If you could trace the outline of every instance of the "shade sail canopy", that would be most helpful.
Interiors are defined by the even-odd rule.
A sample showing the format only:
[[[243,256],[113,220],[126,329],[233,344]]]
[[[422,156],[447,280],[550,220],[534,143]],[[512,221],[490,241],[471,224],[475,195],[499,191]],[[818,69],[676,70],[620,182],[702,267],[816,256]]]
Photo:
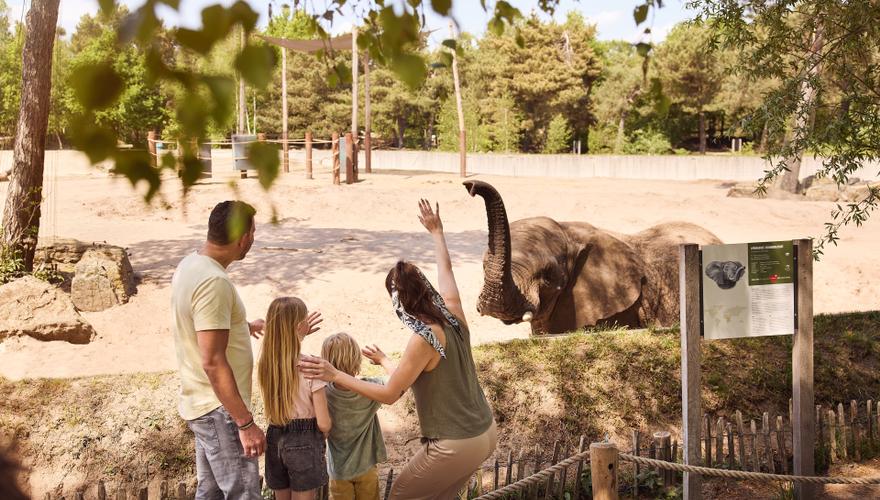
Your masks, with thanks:
[[[313,53],[322,50],[351,50],[352,46],[352,34],[348,34],[337,37],[331,38],[327,40],[321,39],[304,40],[279,38],[262,35],[257,35],[261,38],[272,44],[301,52]]]

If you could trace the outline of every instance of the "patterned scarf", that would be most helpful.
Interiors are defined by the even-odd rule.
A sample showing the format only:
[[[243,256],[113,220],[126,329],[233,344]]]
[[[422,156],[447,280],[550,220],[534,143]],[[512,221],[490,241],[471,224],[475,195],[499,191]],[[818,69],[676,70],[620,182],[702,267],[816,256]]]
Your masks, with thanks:
[[[400,302],[398,290],[392,279],[391,290],[392,304],[398,317],[408,328],[421,337],[427,342],[440,354],[441,358],[446,358],[445,350],[430,327],[422,321],[407,312]],[[458,335],[462,338],[461,328],[459,322],[451,313],[446,306],[441,296],[434,288],[428,279],[417,269],[418,274],[428,291],[433,303],[443,315],[446,320],[453,328]]]

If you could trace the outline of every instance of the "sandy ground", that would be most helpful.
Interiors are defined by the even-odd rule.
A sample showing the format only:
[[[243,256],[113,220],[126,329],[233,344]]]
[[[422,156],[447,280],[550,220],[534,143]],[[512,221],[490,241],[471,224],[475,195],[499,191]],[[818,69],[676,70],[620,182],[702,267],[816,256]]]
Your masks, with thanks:
[[[493,318],[479,316],[474,307],[482,282],[481,258],[487,241],[486,220],[482,199],[469,197],[456,175],[402,172],[365,175],[357,185],[333,186],[326,170],[309,182],[299,171],[280,177],[270,194],[263,191],[256,180],[213,179],[196,187],[183,202],[176,180],[169,178],[162,195],[170,208],[148,207],[127,181],[75,164],[49,168],[42,235],[108,242],[128,247],[135,270],[143,277],[137,294],[128,304],[97,313],[83,313],[99,333],[91,344],[80,346],[60,342],[42,343],[29,338],[10,339],[0,344],[0,376],[15,379],[34,377],[64,377],[175,369],[169,309],[171,275],[178,261],[203,242],[208,213],[216,202],[238,196],[258,206],[257,240],[249,256],[229,269],[252,319],[263,317],[270,301],[279,295],[297,295],[326,318],[321,332],[306,340],[305,351],[318,353],[324,336],[337,331],[349,331],[362,343],[376,343],[389,352],[402,349],[408,335],[393,313],[384,286],[384,275],[398,258],[412,260],[434,276],[432,241],[415,217],[420,196],[439,202],[457,278],[476,343],[528,336],[528,325],[505,326]],[[544,215],[561,220],[583,220],[614,231],[635,232],[660,222],[682,220],[704,225],[727,243],[789,239],[821,235],[833,203],[726,198],[728,183],[721,181],[678,182],[607,179],[569,180],[478,176],[496,186],[504,198],[510,219]],[[838,247],[831,247],[815,266],[814,295],[816,313],[878,309],[880,286],[880,222],[877,215],[861,228],[844,228]],[[274,206],[279,223],[269,224]],[[5,199],[6,182],[1,184],[0,201]]]

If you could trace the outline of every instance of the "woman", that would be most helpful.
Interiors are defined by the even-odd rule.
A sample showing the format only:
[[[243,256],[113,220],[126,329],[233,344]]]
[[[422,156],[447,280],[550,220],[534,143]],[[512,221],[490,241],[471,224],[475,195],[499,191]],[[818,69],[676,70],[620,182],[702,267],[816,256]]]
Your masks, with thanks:
[[[470,336],[454,276],[439,214],[439,204],[435,213],[426,200],[421,200],[419,220],[433,237],[439,274],[439,294],[417,267],[407,262],[398,262],[386,277],[386,285],[398,318],[416,334],[411,336],[398,366],[394,367],[382,351],[374,347],[364,349],[365,356],[386,368],[391,376],[385,386],[363,381],[334,369],[328,362],[319,358],[307,357],[301,361],[302,371],[306,377],[317,378],[345,387],[384,404],[393,404],[412,386],[424,445],[405,467],[392,486],[391,499],[447,499],[456,497],[471,475],[495,451],[497,431],[493,416],[477,378],[471,351]]]

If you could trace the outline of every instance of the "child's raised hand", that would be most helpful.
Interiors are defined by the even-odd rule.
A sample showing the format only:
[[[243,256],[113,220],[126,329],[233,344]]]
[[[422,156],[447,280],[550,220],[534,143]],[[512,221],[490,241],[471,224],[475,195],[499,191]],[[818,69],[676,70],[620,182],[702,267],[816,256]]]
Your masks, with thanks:
[[[319,324],[324,321],[320,312],[314,311],[309,313],[308,317],[300,323],[297,327],[296,333],[300,338],[304,338],[305,336],[310,335],[320,330]]]
[[[382,365],[384,360],[387,359],[387,356],[377,345],[373,344],[372,345],[368,345],[362,348],[362,353],[372,364],[377,365]]]
[[[432,234],[443,232],[442,222],[440,218],[439,203],[436,203],[436,213],[429,203],[426,199],[420,199],[419,204],[420,213],[418,217],[422,225]]]

